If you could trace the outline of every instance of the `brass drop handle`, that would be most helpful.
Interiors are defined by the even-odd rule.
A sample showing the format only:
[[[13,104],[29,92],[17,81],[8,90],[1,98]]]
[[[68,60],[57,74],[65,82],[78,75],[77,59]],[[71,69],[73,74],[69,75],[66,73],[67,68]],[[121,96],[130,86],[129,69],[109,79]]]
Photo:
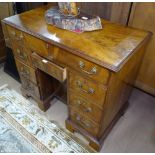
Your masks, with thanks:
[[[79,117],[78,115],[76,118],[77,121],[80,121],[81,119],[80,115]]]
[[[81,69],[81,70],[87,74],[92,75],[97,73],[97,69],[98,68],[94,67],[89,71],[84,70],[85,65],[84,62],[80,61],[79,60],[79,65]]]
[[[19,34],[21,35],[17,38],[16,36],[16,40],[18,41],[23,40],[24,37],[23,34]]]
[[[86,90],[84,89],[82,84],[81,81],[78,80],[77,83],[78,87],[81,88],[82,91],[89,94],[94,94],[95,92],[96,91],[92,88],[88,88],[88,90]]]
[[[29,75],[29,71],[22,67],[21,68],[21,74],[23,74],[26,75],[24,74]]]
[[[24,52],[23,54],[23,58],[26,59],[27,57],[27,56]]]
[[[11,31],[11,33],[14,37],[16,35],[15,31]]]
[[[92,112],[92,108],[90,107],[86,107],[82,110],[85,112]],[[81,100],[77,100],[76,105],[80,106],[81,105],[85,105],[87,103],[83,102],[79,101]]]
[[[92,108],[90,107],[86,108],[82,111],[87,112],[92,112]]]
[[[79,100],[77,100],[77,105],[81,105],[83,103]]]
[[[82,122],[87,128],[91,128],[91,125],[90,124],[86,122]]]
[[[23,34],[20,34],[19,38],[22,40],[24,38]]]
[[[87,103],[82,102],[79,100],[77,100],[76,104],[79,105],[85,105]]]
[[[18,39],[18,40],[22,40],[24,37],[22,33],[21,33]],[[11,34],[14,36],[16,36],[16,32],[15,31],[11,31]],[[16,37],[16,39],[17,39],[17,38]]]
[[[16,50],[19,55],[20,53],[22,52],[18,49]]]
[[[89,128],[91,128],[91,125],[89,123],[82,121],[80,116],[78,115],[76,118],[77,122],[78,121],[86,127]]]
[[[22,59],[26,59],[27,57],[27,56],[24,52],[23,55],[19,49],[18,49],[16,50],[18,54]]]
[[[48,50],[49,48],[49,44],[47,42],[46,47]]]

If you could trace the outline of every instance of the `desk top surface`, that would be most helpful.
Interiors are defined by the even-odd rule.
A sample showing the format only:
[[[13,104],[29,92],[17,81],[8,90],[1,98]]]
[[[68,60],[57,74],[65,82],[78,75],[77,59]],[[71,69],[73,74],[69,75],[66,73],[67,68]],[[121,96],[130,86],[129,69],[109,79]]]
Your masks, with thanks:
[[[102,19],[103,29],[91,32],[86,32],[79,34],[65,30],[59,29],[54,26],[46,24],[44,16],[45,12],[50,6],[44,6],[39,8],[28,11],[21,14],[12,16],[4,19],[3,22],[15,27],[25,32],[35,36],[48,42],[56,45],[74,54],[82,57],[93,62],[106,68],[114,71],[118,71],[128,59],[134,52],[136,48],[140,47],[143,43],[148,40],[151,35],[149,32],[131,28],[122,26],[121,25],[112,23],[108,21]]]

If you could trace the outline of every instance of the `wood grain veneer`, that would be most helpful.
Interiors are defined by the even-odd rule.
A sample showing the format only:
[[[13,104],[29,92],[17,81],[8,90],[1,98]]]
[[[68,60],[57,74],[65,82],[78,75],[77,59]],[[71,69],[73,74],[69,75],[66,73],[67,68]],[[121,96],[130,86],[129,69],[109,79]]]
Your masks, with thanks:
[[[95,31],[90,33],[88,32],[77,34],[73,32],[65,31],[61,29],[56,28],[55,26],[47,25],[45,21],[44,16],[45,11],[50,7],[48,5],[43,7],[39,8],[16,15],[9,18],[4,18],[3,22],[31,35],[58,46],[68,51],[84,58],[102,66],[106,68],[114,71],[118,71],[122,67],[124,63],[129,57],[129,56],[133,54],[136,47],[140,46],[144,39],[149,39],[151,34],[145,31],[140,30],[122,26],[118,24],[114,24],[102,19],[102,23],[104,28],[101,30]]]

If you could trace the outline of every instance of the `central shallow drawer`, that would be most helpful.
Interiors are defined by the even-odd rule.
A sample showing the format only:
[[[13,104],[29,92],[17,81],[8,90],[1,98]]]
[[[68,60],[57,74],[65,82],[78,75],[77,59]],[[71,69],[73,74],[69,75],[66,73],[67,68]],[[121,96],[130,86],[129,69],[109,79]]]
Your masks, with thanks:
[[[53,60],[57,61],[66,65],[70,67],[74,70],[76,70],[86,76],[90,78],[103,84],[107,85],[110,74],[108,70],[98,65],[84,59],[78,56],[72,54],[59,48],[60,49],[54,50],[53,51],[53,47],[51,44],[50,47],[49,54],[51,55],[52,59]]]
[[[61,82],[65,81],[66,79],[66,68],[63,68],[43,58],[37,54],[35,53],[33,53],[31,57],[32,57],[32,62],[34,66],[34,67],[38,68],[43,71],[55,78]]]

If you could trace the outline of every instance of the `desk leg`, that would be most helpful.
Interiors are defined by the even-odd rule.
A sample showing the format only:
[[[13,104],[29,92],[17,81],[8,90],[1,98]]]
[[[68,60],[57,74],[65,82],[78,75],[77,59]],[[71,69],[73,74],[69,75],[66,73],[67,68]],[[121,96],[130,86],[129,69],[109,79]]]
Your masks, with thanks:
[[[70,132],[74,133],[75,131],[73,126],[66,120],[65,122],[66,126],[66,127]]]
[[[28,92],[28,91],[21,87],[21,91],[23,96],[28,99],[30,97],[31,97],[37,102],[38,106],[41,110],[45,112],[50,106],[50,102],[53,97],[54,96],[51,96],[45,100],[44,101],[39,99],[35,96],[34,96]]]
[[[38,106],[41,110],[45,112],[50,106],[50,103],[49,102],[45,102],[40,100],[39,102],[38,100]]]

